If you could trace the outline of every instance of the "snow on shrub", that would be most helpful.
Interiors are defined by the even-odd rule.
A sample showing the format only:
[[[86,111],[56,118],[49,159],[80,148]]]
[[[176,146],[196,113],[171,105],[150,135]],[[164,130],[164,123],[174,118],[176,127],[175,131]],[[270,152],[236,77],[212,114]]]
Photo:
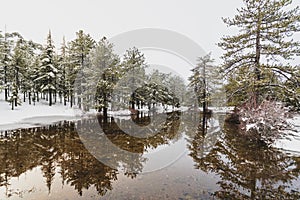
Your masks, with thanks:
[[[274,101],[264,100],[261,104],[257,106],[253,106],[253,103],[250,102],[246,103],[240,108],[239,113],[241,124],[241,132],[249,137],[254,140],[264,141],[267,144],[271,144],[277,139],[282,138],[286,136],[288,132],[287,130],[291,130],[292,126],[287,121],[288,114],[288,110],[280,103]]]

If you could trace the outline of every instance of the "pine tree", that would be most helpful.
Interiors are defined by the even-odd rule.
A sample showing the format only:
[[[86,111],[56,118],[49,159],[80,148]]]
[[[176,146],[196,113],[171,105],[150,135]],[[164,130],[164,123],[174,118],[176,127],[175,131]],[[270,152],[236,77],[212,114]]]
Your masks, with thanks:
[[[186,85],[184,81],[180,76],[174,75],[172,77],[171,75],[167,81],[167,87],[172,94],[173,94],[175,98],[174,97],[172,104],[170,105],[175,105],[176,99],[177,97],[179,102],[183,103],[187,97],[186,96]]]
[[[12,47],[11,41],[7,38],[9,38],[9,34],[5,32],[1,39],[2,39],[1,44],[1,60],[0,58],[1,64],[1,72],[2,76],[1,76],[4,89],[5,93],[4,92],[5,97],[5,101],[8,101],[9,91],[9,77],[8,79],[9,74],[8,69],[9,71],[9,67],[11,55],[11,45]]]
[[[104,37],[99,41],[94,49],[90,52],[89,59],[88,63],[83,74],[85,75],[85,81],[88,87],[96,84],[96,92],[94,87],[88,88],[84,91],[85,101],[87,105],[87,100],[91,102],[95,101],[94,106],[98,111],[102,111],[104,116],[106,116],[114,87],[120,76],[120,64],[119,66],[120,61],[119,57],[113,51],[113,45]],[[87,99],[92,98],[91,101]]]
[[[49,99],[49,106],[52,106],[53,102],[52,98],[56,90],[56,74],[58,73],[58,69],[55,67],[54,58],[54,48],[53,42],[51,36],[51,32],[49,31],[47,38],[47,43],[43,50],[41,57],[41,65],[39,71],[39,77],[34,80],[38,82],[40,90],[41,91],[47,94],[47,96]]]
[[[38,76],[38,67],[40,66],[39,59],[39,54],[42,48],[43,47],[39,44],[32,41],[25,41],[25,45],[23,50],[25,55],[24,59],[26,64],[23,66],[22,71],[21,92],[22,90],[24,98],[23,102],[24,101],[25,103],[25,96],[27,93],[28,97],[28,101],[30,105],[32,101],[32,100],[36,101],[36,94],[38,90],[37,91],[36,85],[34,81]]]
[[[3,86],[5,93],[4,91],[5,100],[8,101],[9,94],[10,90],[12,87],[12,83],[15,77],[15,73],[14,69],[15,69],[12,65],[12,61],[13,49],[15,45],[18,40],[22,39],[22,37],[19,33],[15,32],[9,33],[5,31],[4,35],[0,35],[0,83],[1,81]]]
[[[268,97],[275,98],[281,97],[285,101],[294,97],[296,86],[299,81],[299,75],[295,75],[296,67],[289,64],[289,61],[295,56],[300,56],[300,42],[292,40],[291,36],[295,33],[300,31],[300,19],[299,6],[288,11],[286,7],[292,3],[292,0],[243,0],[246,5],[238,10],[238,14],[232,19],[223,19],[224,23],[231,27],[232,26],[239,28],[239,33],[233,36],[226,36],[221,39],[222,41],[218,44],[225,52],[222,57],[224,61],[223,66],[223,71],[228,80],[227,90],[229,95],[229,103],[236,104],[246,101],[252,98],[256,105],[263,99]],[[299,96],[292,100],[299,103]]]
[[[88,34],[84,34],[83,30],[79,30],[76,34],[76,39],[70,42],[69,45],[70,64],[69,69],[70,92],[71,98],[71,107],[73,104],[73,98],[74,92],[78,93],[78,94],[82,93],[85,90],[82,86],[82,82],[80,82],[80,79],[84,80],[84,77],[77,77],[83,74],[82,73],[78,73],[83,67],[85,65],[85,61],[91,50],[95,46],[95,42],[93,38]],[[79,108],[81,108],[82,104],[80,95],[77,95],[78,103]],[[74,83],[75,85],[75,80],[77,80],[79,85],[76,86],[77,91],[73,91]]]
[[[201,57],[198,59],[198,63],[195,68],[192,69],[192,75],[189,79],[189,87],[193,88],[195,96],[195,100],[198,102],[195,102],[195,106],[202,105],[203,110],[203,114],[204,113],[208,111],[208,105],[211,101],[211,96],[213,92],[213,90],[217,90],[216,89],[212,84],[216,77],[215,76],[215,70],[213,64],[212,66],[213,59],[211,59],[211,55],[209,53],[208,55]]]
[[[33,93],[32,100],[35,106],[35,102],[39,102],[39,96],[41,93],[40,82],[38,78],[39,78],[40,69],[41,63],[41,59],[39,54],[35,54],[32,60],[32,62],[29,69],[28,73],[28,77],[29,77],[31,81],[29,81],[29,88],[30,88],[29,92]],[[30,101],[31,101],[30,97],[29,100]]]
[[[66,105],[68,94],[68,77],[67,70],[69,63],[68,64],[69,58],[67,52],[67,48],[65,40],[65,37],[63,37],[63,42],[61,48],[61,54],[60,54],[58,59],[59,61],[59,73],[58,78],[59,76],[58,85],[60,99],[64,98],[63,99],[63,103],[66,107]]]
[[[138,48],[133,47],[125,52],[123,59],[122,66],[122,73],[123,73],[122,77],[123,89],[122,93],[123,97],[121,97],[125,100],[129,100],[130,105],[132,109],[135,109],[135,104],[139,104],[140,103],[136,101],[135,92],[133,92],[134,89],[139,87],[143,85],[145,82],[146,77],[145,70],[146,66],[144,54],[137,49]]]
[[[18,89],[22,92],[23,92],[23,100],[25,103],[25,96],[28,91],[30,91],[30,82],[32,82],[31,78],[27,75],[30,71],[32,61],[34,54],[34,43],[30,41],[27,41],[23,39],[19,39],[16,43],[15,48],[14,46],[11,62],[11,68],[13,72],[14,73],[12,73],[16,81],[16,85]]]

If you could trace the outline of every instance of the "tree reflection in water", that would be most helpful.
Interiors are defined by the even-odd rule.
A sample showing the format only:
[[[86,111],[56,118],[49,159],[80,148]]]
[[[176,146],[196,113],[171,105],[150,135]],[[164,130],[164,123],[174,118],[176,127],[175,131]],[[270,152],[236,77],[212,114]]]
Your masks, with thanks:
[[[45,127],[5,131],[1,133],[0,146],[0,158],[2,162],[0,164],[0,187],[6,187],[6,196],[9,197],[15,193],[10,189],[12,177],[19,177],[26,172],[40,166],[49,193],[51,193],[51,187],[53,183],[55,175],[59,175],[63,184],[67,184],[73,187],[81,197],[84,191],[92,187],[97,189],[99,195],[103,196],[107,191],[112,190],[112,182],[117,180],[118,169],[107,166],[102,163],[93,156],[84,146],[77,132],[76,127],[83,124],[100,125],[105,129],[105,133],[110,140],[116,145],[123,149],[137,153],[135,158],[125,158],[121,156],[115,158],[116,165],[123,168],[124,172],[128,177],[135,178],[138,173],[142,171],[145,160],[143,154],[148,149],[157,147],[163,144],[167,144],[171,141],[175,141],[179,138],[178,133],[178,127],[180,123],[180,112],[175,112],[168,115],[166,122],[163,124],[163,128],[160,132],[153,136],[141,139],[132,137],[121,131],[115,123],[115,119],[104,120],[100,118],[98,119],[85,119],[76,123],[70,122],[63,122],[56,125],[52,125]],[[109,152],[102,151],[101,148],[106,148],[97,146],[97,151],[104,153],[107,159],[114,159],[114,155]],[[145,115],[144,118],[139,118],[139,123],[148,123],[149,118]],[[97,139],[101,139],[102,135],[97,135]],[[126,119],[121,122],[127,124]]]
[[[285,153],[276,148],[265,145],[264,143],[252,141],[240,134],[238,126],[230,124],[225,124],[222,136],[208,154],[203,155],[203,142],[208,133],[207,127],[200,124],[197,133],[194,138],[190,143],[189,148],[191,151],[190,155],[196,164],[195,167],[206,172],[212,172],[220,175],[220,180],[218,183],[221,189],[213,194],[220,199],[300,199],[300,193],[299,188],[293,187],[293,183],[299,182],[300,164],[299,157],[292,156]]]
[[[132,126],[128,121],[112,118],[105,119],[99,118],[81,120],[76,123],[66,122],[51,126],[2,132],[0,142],[0,188],[6,189],[6,198],[16,194],[12,179],[18,177],[33,169],[40,169],[49,193],[56,193],[55,184],[58,177],[62,184],[71,187],[81,196],[88,190],[95,188],[101,197],[114,188],[113,184],[117,179],[119,173],[124,173],[126,177],[134,178],[144,170],[146,161],[144,154],[162,145],[173,143],[186,137],[190,156],[194,159],[194,167],[202,171],[218,174],[220,178],[217,183],[219,187],[212,198],[229,199],[300,199],[299,188],[293,186],[294,182],[299,184],[300,162],[300,157],[291,156],[273,147],[266,146],[262,143],[252,141],[242,136],[235,125],[225,124],[223,130],[224,115],[213,115],[209,117],[197,114],[173,112],[168,114],[165,121],[161,125],[162,129],[156,133],[154,129],[148,129],[148,136],[143,138],[135,137],[124,132],[117,126],[121,123],[123,127]],[[110,161],[114,167],[107,166],[94,157],[83,144],[82,139],[89,140],[102,157]],[[107,143],[99,146],[97,141],[105,139],[119,148],[121,152],[114,154],[107,150]],[[140,126],[150,125],[149,116],[132,119]],[[103,127],[104,133],[91,132],[94,126]],[[82,127],[86,134],[82,137],[77,134],[78,127]],[[123,151],[132,153],[129,157]],[[176,188],[175,182],[172,186]]]

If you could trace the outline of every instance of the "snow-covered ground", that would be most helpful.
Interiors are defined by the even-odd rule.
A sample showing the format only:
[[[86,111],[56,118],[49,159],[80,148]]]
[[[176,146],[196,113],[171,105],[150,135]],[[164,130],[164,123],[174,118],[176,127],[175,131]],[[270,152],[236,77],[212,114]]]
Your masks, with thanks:
[[[17,129],[20,128],[26,128],[35,127],[52,124],[57,122],[66,120],[71,121],[79,120],[83,118],[91,115],[95,115],[97,112],[94,110],[87,112],[83,112],[77,108],[71,108],[68,106],[63,106],[62,104],[58,103],[50,107],[46,101],[37,102],[36,105],[30,105],[26,102],[12,110],[10,105],[2,99],[0,99],[0,131]],[[126,119],[130,119],[131,112],[127,109],[116,111],[108,111],[109,116],[112,116],[116,118]],[[161,107],[154,108],[157,113],[169,112],[173,110],[171,106],[166,109],[166,110]],[[186,111],[187,109],[185,106],[176,110]],[[141,111],[148,112],[148,109],[141,109]]]
[[[158,106],[149,110],[148,108],[138,109],[138,110],[147,114],[148,112],[150,113],[155,111],[157,113],[165,113],[175,111],[179,111],[184,112],[188,110],[188,107],[173,108],[172,106],[168,106],[164,108],[162,106]],[[122,110],[114,111],[108,111],[108,115],[116,118],[121,119],[130,120],[131,118],[131,114],[130,110],[126,109]]]
[[[234,107],[232,106],[228,107],[208,107],[208,109],[213,111],[213,113],[226,113],[231,111],[234,110]]]
[[[300,156],[300,114],[299,114],[288,120],[288,122],[292,124],[297,132],[292,132],[293,136],[290,136],[286,139],[282,139],[277,141],[274,146],[282,149],[285,151],[295,155]]]
[[[0,100],[0,131],[6,130],[10,130],[20,128],[26,128],[33,127],[50,124],[64,120],[73,120],[80,119],[81,113],[78,109],[73,109],[69,107],[58,104],[52,106],[48,106],[46,102],[38,102],[35,106],[31,105],[28,105],[28,102],[23,103],[22,105],[17,107],[13,110],[11,110],[11,106],[6,102],[4,100]]]

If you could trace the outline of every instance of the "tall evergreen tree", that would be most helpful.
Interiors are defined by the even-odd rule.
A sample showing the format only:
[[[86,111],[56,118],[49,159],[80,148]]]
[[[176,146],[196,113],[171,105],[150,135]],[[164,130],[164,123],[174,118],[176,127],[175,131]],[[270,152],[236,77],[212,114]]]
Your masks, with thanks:
[[[63,37],[63,42],[61,48],[61,53],[59,56],[59,78],[58,82],[59,94],[60,98],[63,98],[63,102],[65,106],[66,105],[68,94],[68,77],[67,70],[69,63],[69,59],[67,51],[67,45],[66,47],[65,37]]]
[[[14,77],[13,75],[13,71],[11,68],[11,63],[12,51],[16,40],[21,39],[22,37],[19,33],[15,32],[9,33],[5,31],[4,35],[1,35],[0,38],[0,71],[2,75],[0,77],[2,81],[1,81],[4,86],[4,90],[5,100],[8,101],[10,85]]]
[[[38,81],[39,85],[41,91],[47,94],[47,96],[49,99],[49,106],[52,106],[53,102],[52,97],[53,99],[53,95],[56,90],[56,75],[58,72],[58,70],[55,65],[54,60],[54,48],[53,42],[51,36],[51,32],[49,31],[47,38],[47,43],[43,50],[41,57],[41,65],[39,71],[39,77],[34,81]]]
[[[124,89],[122,93],[123,93],[124,100],[129,100],[130,105],[132,109],[135,109],[135,104],[139,102],[134,101],[136,100],[135,94],[132,90],[138,87],[143,85],[145,82],[146,76],[145,72],[146,64],[144,54],[137,49],[138,48],[133,47],[125,52],[123,59],[122,66],[122,70],[124,79],[121,81],[124,83],[123,87]]]
[[[75,39],[69,43],[70,64],[69,69],[70,87],[71,99],[71,107],[73,103],[73,98],[74,92],[78,92],[76,93],[81,94],[84,89],[81,84],[83,83],[79,82],[77,82],[81,85],[76,86],[77,91],[73,91],[74,84],[76,79],[78,80],[80,79],[84,80],[84,77],[77,77],[83,74],[79,73],[78,73],[83,67],[85,63],[85,61],[91,50],[95,45],[95,41],[94,40],[89,34],[84,34],[83,30],[79,30],[76,34],[76,39]],[[80,95],[78,95],[78,105],[80,109],[81,107],[81,99]]]
[[[186,85],[184,81],[180,76],[174,75],[172,77],[171,75],[167,81],[167,86],[172,94],[174,94],[175,97],[178,98],[179,102],[184,103],[186,98],[187,98],[186,95],[187,90]],[[172,104],[174,105],[175,103],[175,99],[174,99]]]
[[[240,30],[237,35],[223,37],[218,45],[225,51],[222,57],[224,61],[223,66],[223,71],[228,79],[227,89],[229,96],[229,101],[233,104],[249,100],[250,95],[256,105],[264,98],[269,97],[277,98],[282,96],[286,100],[293,98],[293,102],[299,102],[300,96],[294,97],[297,83],[300,77],[295,73],[296,67],[289,64],[289,60],[300,54],[300,41],[294,41],[291,37],[294,33],[300,31],[300,19],[299,6],[288,11],[287,7],[291,5],[292,0],[243,0],[245,6],[237,10],[238,14],[232,19],[223,19],[224,23],[231,27],[236,27]]]
[[[213,60],[210,54],[207,55],[202,57],[198,58],[198,63],[195,68],[192,69],[192,75],[189,79],[189,86],[194,89],[195,100],[198,102],[195,102],[195,106],[202,105],[203,110],[204,114],[208,109],[208,103],[211,101],[210,96],[212,95],[213,91],[218,89],[212,85],[213,82],[216,78],[215,68],[212,64]]]
[[[39,61],[39,55],[41,51],[42,47],[41,45],[32,41],[24,41],[23,48],[22,46],[22,51],[24,56],[24,60],[25,64],[21,69],[22,76],[20,77],[22,78],[20,88],[21,86],[21,90],[23,93],[23,100],[25,103],[26,99],[26,95],[28,95],[28,100],[29,104],[31,104],[34,97],[34,102],[36,99],[36,94],[37,90],[36,85],[34,81],[38,76],[38,67],[40,66]]]
[[[94,85],[96,82],[96,91],[93,91],[95,88],[87,88],[84,93],[86,103],[88,96],[92,96],[95,98],[88,101],[96,101],[92,104],[94,104],[95,108],[103,112],[103,115],[106,116],[111,98],[112,91],[116,83],[119,79],[121,70],[119,65],[120,61],[119,57],[113,51],[113,45],[104,37],[99,41],[94,49],[90,52],[88,65],[84,69],[86,70],[82,73],[86,75],[85,80],[89,86]]]

